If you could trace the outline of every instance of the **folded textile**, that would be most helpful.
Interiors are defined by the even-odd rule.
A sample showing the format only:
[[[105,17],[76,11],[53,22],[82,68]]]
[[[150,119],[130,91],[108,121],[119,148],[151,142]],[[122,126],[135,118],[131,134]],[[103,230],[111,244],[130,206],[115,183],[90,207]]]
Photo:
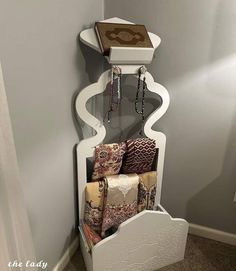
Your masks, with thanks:
[[[131,139],[126,141],[126,144],[127,148],[122,167],[122,172],[126,174],[129,173],[141,173],[148,172],[152,170],[152,165],[155,157],[156,151],[156,147],[155,140],[154,140],[147,138],[138,138],[136,139]]]
[[[156,191],[157,181],[157,175],[156,171],[150,171],[152,172],[148,172],[141,174],[139,174],[139,180],[138,199],[138,212],[140,212],[146,209],[149,210],[153,210],[155,202]]]
[[[96,146],[95,151],[95,160],[94,169],[92,177],[92,180],[96,180],[98,179],[106,176],[118,174],[120,170],[122,164],[123,156],[126,150],[126,145],[123,141],[122,143],[104,144]]]
[[[84,219],[85,223],[86,223],[95,231],[99,233],[101,232],[102,221],[103,215],[104,204],[105,186],[105,182],[103,181],[97,181],[95,182],[87,183],[85,191],[85,202]]]
[[[109,176],[105,178],[107,185],[107,192],[103,216],[102,229],[101,236],[104,237],[106,236],[106,231],[112,227],[117,227],[123,222],[129,218],[137,214],[137,200],[138,190],[139,178],[137,174],[133,174],[125,175],[122,174],[120,175]]]
[[[84,234],[87,240],[88,246],[89,244],[90,249],[96,244],[102,240],[100,236],[94,231],[85,223],[82,223],[82,226]]]

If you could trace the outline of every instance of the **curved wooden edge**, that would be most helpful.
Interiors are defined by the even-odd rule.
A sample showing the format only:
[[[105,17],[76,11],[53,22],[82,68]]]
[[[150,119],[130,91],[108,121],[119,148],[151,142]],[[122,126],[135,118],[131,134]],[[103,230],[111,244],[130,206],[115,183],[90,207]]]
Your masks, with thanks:
[[[161,106],[154,111],[149,117],[146,122],[144,126],[144,131],[147,136],[155,140],[160,132],[158,132],[152,129],[152,127],[166,112],[168,108],[170,103],[170,99],[169,94],[165,87],[154,81],[153,77],[150,73],[146,73],[146,81],[148,90],[156,94],[160,97],[162,101]],[[163,135],[160,136],[163,137]]]
[[[85,154],[88,153],[90,148],[92,148],[101,143],[105,136],[106,132],[105,127],[101,121],[94,116],[87,110],[86,105],[89,99],[94,96],[102,93],[105,91],[107,83],[109,82],[109,74],[109,70],[102,73],[97,82],[90,85],[81,90],[76,99],[75,105],[77,114],[85,123],[91,127],[96,130],[96,135],[86,139],[81,140],[78,144],[77,149],[84,149],[81,151],[85,151]]]
[[[86,107],[87,101],[94,96],[102,93],[105,91],[106,87],[110,80],[109,75],[109,69],[100,76],[97,82],[90,85],[84,88],[77,96],[75,105],[77,114],[85,123],[91,127],[96,130],[96,135],[92,137],[85,139],[81,140],[78,144],[78,148],[81,148],[81,145],[86,145],[87,148],[92,148],[99,144],[105,137],[106,132],[105,127],[102,122],[90,113],[88,111]],[[148,90],[156,94],[161,97],[162,102],[161,106],[154,111],[149,117],[146,122],[144,126],[144,132],[146,136],[156,141],[156,147],[159,148],[165,143],[166,139],[165,135],[161,132],[156,131],[152,129],[152,126],[164,115],[167,110],[169,106],[170,100],[168,92],[165,87],[155,82],[153,78],[148,71],[146,74],[146,81]],[[127,65],[126,69],[129,67]]]
[[[107,243],[116,238],[120,236],[119,235],[123,234],[123,231],[127,225],[131,226],[133,222],[138,222],[138,220],[148,216],[155,216],[155,219],[164,219],[168,222],[166,223],[173,223],[177,222],[178,223],[182,223],[186,226],[188,227],[189,224],[188,223],[185,219],[179,218],[172,218],[169,213],[160,211],[145,210],[128,219],[124,222],[120,224],[116,232],[110,236],[104,239],[95,245],[92,250],[92,253],[101,246],[102,246]],[[145,232],[145,227],[144,230]]]
[[[102,143],[106,134],[106,130],[104,124],[89,112],[86,107],[87,101],[94,96],[102,93],[105,91],[106,87],[110,80],[110,70],[106,70],[99,78],[98,81],[84,88],[77,96],[75,104],[77,114],[85,123],[93,128],[96,132],[95,136],[81,140],[77,146],[77,161],[78,177],[79,199],[79,208],[80,218],[82,219],[84,204],[84,190],[87,182],[86,161],[86,157],[92,157],[94,153],[94,147]],[[162,102],[161,106],[152,113],[147,120],[144,126],[144,132],[146,136],[156,141],[156,146],[158,149],[158,158],[157,169],[158,173],[157,188],[157,192],[155,202],[156,205],[160,204],[164,162],[166,139],[165,135],[161,132],[156,131],[152,129],[153,124],[159,120],[165,113],[169,105],[169,95],[166,89],[161,85],[155,82],[151,74],[147,72],[146,77],[147,89],[161,97]],[[122,67],[127,75],[136,71],[138,66],[127,65]]]
[[[92,250],[93,271],[113,270],[114,271],[148,271],[157,269],[183,259],[184,255],[188,230],[188,223],[183,219],[173,219],[169,214],[156,211],[144,211],[129,219],[120,225],[118,231],[114,234],[98,243]]]
[[[162,102],[159,108],[158,108],[153,112],[152,112],[145,123],[144,128],[144,134],[148,137],[155,140],[156,142],[156,146],[158,149],[158,153],[157,170],[158,174],[157,185],[157,192],[155,198],[155,203],[156,205],[160,204],[161,200],[161,195],[163,175],[164,167],[164,163],[166,144],[166,137],[164,133],[157,131],[153,130],[152,128],[155,123],[165,114],[168,108],[170,103],[170,99],[169,94],[165,87],[154,81],[153,77],[150,73],[146,73],[146,81],[148,90],[154,93],[160,97]]]
[[[103,124],[96,117],[89,113],[86,107],[87,101],[92,97],[105,91],[106,85],[109,81],[109,71],[104,71],[97,82],[88,86],[81,90],[76,99],[75,104],[77,115],[79,117],[87,124],[93,128],[96,132],[95,136],[85,139],[81,140],[78,144],[76,148],[77,156],[77,170],[78,192],[79,216],[80,220],[83,218],[85,197],[84,192],[87,182],[87,163],[86,158],[93,156],[94,151],[94,147],[102,142],[106,134],[106,130]]]

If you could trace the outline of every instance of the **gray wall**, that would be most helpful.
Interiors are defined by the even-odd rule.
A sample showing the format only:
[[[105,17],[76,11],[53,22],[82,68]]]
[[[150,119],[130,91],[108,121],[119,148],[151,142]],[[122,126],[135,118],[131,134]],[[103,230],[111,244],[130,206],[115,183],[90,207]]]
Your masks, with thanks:
[[[68,1],[60,0],[54,0],[48,1],[44,0],[36,1],[0,0],[0,59],[2,63],[7,94],[13,126],[17,152],[34,241],[38,260],[48,261],[49,265],[48,270],[52,269],[74,237],[76,216],[74,189],[73,156],[73,147],[79,140],[73,121],[71,109],[74,95],[77,91],[90,82],[95,80],[102,68],[101,61],[97,55],[77,43],[77,36],[80,31],[90,26],[95,21],[103,18],[103,0],[72,0]],[[84,60],[85,55],[89,59],[87,65]]]
[[[235,31],[236,19],[236,2],[232,0],[202,0],[198,1],[190,0],[151,0],[147,1],[123,0],[117,1],[105,0],[105,18],[117,16],[138,23],[144,23],[149,30],[159,35],[162,40],[161,47],[157,50],[155,59],[149,68],[156,80],[168,88],[171,98],[171,104],[168,112],[155,127],[167,134],[167,148],[162,199],[163,204],[174,216],[187,218],[191,222],[211,227],[229,232],[236,233],[236,203],[232,202],[236,189],[236,146],[235,142],[236,132],[236,39]],[[133,108],[131,113],[126,112],[126,116],[133,115]]]

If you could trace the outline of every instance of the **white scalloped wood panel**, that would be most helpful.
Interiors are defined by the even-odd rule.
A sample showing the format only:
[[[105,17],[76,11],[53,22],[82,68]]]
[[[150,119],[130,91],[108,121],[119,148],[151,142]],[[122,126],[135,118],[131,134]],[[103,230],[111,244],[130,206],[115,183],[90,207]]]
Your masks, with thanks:
[[[173,219],[165,212],[153,211],[145,211],[140,213],[132,218],[121,224],[118,231],[113,235],[103,240],[96,245],[93,250],[92,255],[88,253],[85,240],[81,237],[81,248],[87,269],[87,271],[152,271],[181,260],[183,259],[185,250],[188,227],[188,223],[182,219]],[[86,163],[86,158],[93,156],[95,146],[103,141],[106,134],[106,130],[102,122],[88,112],[86,106],[87,101],[92,97],[103,92],[107,84],[110,80],[110,71],[105,71],[96,83],[89,85],[80,92],[76,100],[76,110],[79,117],[87,124],[96,130],[96,135],[92,137],[80,141],[77,147],[77,161],[78,177],[79,199],[79,211],[80,219],[83,219],[84,195],[84,190],[87,182]],[[146,81],[148,90],[156,94],[161,98],[162,102],[161,106],[154,111],[148,118],[144,126],[144,132],[146,136],[156,141],[156,146],[158,149],[158,161],[157,165],[158,177],[158,181],[157,192],[155,201],[156,205],[160,204],[162,182],[166,140],[165,135],[161,132],[153,130],[152,126],[164,115],[168,108],[170,100],[167,90],[161,85],[155,82],[150,73],[146,73]],[[81,32],[80,38],[83,42],[94,49],[100,51],[93,28]],[[122,69],[122,74],[130,74],[137,75],[137,71],[140,65],[119,65]],[[161,40],[156,34],[149,33],[155,49],[159,46]],[[113,18],[109,21],[121,22],[122,20],[118,18]]]
[[[98,80],[99,81],[84,88],[78,95],[76,99],[76,111],[79,117],[87,124],[96,130],[96,136],[81,140],[77,146],[77,165],[78,177],[79,199],[79,209],[80,219],[83,219],[84,192],[87,181],[86,160],[87,157],[92,157],[94,153],[94,147],[102,142],[106,134],[106,130],[103,123],[100,121],[87,110],[86,104],[89,99],[94,96],[104,92],[108,83],[110,80],[110,71],[108,70],[103,73]],[[168,108],[170,99],[167,90],[161,85],[155,82],[151,74],[147,71],[146,76],[146,82],[148,90],[158,95],[162,99],[162,104],[152,113],[150,115],[146,121],[144,127],[144,132],[146,136],[156,141],[156,146],[158,149],[158,158],[157,169],[158,175],[157,190],[155,202],[156,205],[160,204],[161,193],[163,172],[166,141],[165,135],[161,132],[158,132],[152,129],[152,126],[164,115]],[[123,75],[124,74],[137,74],[137,69],[141,66],[132,65],[121,65]]]
[[[184,258],[185,248],[188,229],[188,224],[185,220],[179,219],[173,219],[167,214],[159,212],[149,211],[144,211],[123,223],[120,227],[117,233],[102,241],[94,247],[93,254],[93,271],[152,271],[181,260]]]

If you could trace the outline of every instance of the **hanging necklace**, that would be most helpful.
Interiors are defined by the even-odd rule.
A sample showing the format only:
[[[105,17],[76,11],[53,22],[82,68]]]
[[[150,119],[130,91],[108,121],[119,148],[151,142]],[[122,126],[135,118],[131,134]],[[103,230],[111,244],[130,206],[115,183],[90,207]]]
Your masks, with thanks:
[[[143,129],[145,116],[144,112],[145,104],[145,93],[147,89],[146,79],[145,74],[147,70],[145,66],[141,66],[138,71],[138,82],[136,95],[135,104],[135,109],[136,113],[142,116],[142,122],[141,129],[139,133],[141,135],[143,135]],[[140,91],[141,85],[141,81],[142,81],[142,91],[141,105],[141,109],[138,108],[139,98]],[[141,79],[141,75],[143,75],[143,80],[142,80]]]
[[[117,66],[112,66],[111,72],[111,76],[110,93],[110,103],[108,112],[105,114],[105,118],[107,114],[107,118],[109,124],[111,121],[111,113],[117,111],[119,107],[122,97],[121,81],[122,73],[121,68]],[[115,89],[115,81],[117,81],[117,86]]]

